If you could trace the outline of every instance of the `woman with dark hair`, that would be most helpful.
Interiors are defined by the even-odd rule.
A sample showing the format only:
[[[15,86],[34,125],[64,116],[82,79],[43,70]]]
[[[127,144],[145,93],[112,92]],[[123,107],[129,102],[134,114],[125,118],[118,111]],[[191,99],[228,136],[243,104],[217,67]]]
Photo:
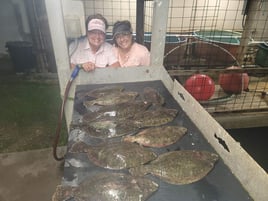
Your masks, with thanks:
[[[119,62],[121,67],[138,66],[149,66],[150,62],[150,53],[146,47],[135,42],[132,33],[132,29],[131,24],[129,21],[125,20],[126,21],[118,21],[114,24],[113,29],[113,30],[114,52]]]
[[[69,47],[70,50],[74,50],[70,57],[72,69],[75,65],[80,64],[85,71],[91,71],[98,67],[100,68],[107,67],[116,67],[120,66],[117,58],[116,58],[112,49],[112,45],[106,42],[105,43],[106,30],[108,26],[107,20],[100,14],[95,14],[97,15],[92,15],[87,18],[86,23],[86,32],[87,30],[86,36],[79,40],[78,43],[71,43]]]

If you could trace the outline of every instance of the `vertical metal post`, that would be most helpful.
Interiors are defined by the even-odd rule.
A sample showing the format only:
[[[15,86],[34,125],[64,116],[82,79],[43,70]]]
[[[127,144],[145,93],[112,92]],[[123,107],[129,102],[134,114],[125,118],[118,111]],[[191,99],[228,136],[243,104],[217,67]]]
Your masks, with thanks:
[[[144,0],[137,0],[136,7],[136,42],[140,44],[144,44]]]
[[[169,0],[154,0],[153,18],[152,21],[152,30],[151,51],[151,65],[163,65],[164,55],[165,41],[167,24],[169,7]]]
[[[48,20],[51,36],[56,63],[58,74],[61,93],[62,97],[63,96],[65,89],[65,87],[70,77],[71,72],[70,71],[70,65],[69,61],[68,48],[65,34],[64,21],[62,9],[61,0],[45,0],[45,3],[47,12]],[[69,128],[69,123],[71,122],[72,112],[73,103],[69,103],[68,100],[65,106],[65,113],[67,125]]]

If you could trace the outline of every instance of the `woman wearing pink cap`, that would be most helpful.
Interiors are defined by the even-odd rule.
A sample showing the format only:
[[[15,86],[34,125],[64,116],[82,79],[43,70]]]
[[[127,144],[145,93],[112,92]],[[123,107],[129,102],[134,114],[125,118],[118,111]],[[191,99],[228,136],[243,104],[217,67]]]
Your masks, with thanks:
[[[96,14],[88,17],[86,21],[86,28],[87,32],[86,36],[78,41],[78,43],[71,43],[69,49],[76,49],[71,55],[70,59],[72,69],[75,65],[80,64],[85,71],[91,71],[98,67],[100,68],[107,67],[116,67],[120,66],[118,60],[114,54],[112,49],[112,45],[106,42],[105,43],[105,38],[106,30],[108,26],[107,20],[100,14]]]
[[[140,66],[149,66],[150,62],[150,53],[146,47],[135,42],[132,35],[132,29],[131,24],[129,21],[125,20],[126,21],[119,21],[114,24],[113,31],[114,51],[116,55],[121,67]]]

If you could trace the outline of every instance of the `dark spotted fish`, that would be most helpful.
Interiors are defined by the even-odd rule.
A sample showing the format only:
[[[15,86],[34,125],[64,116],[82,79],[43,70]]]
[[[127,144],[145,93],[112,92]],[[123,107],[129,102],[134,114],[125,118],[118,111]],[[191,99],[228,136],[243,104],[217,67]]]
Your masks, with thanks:
[[[179,110],[173,109],[169,109],[162,107],[155,110],[148,110],[144,112],[139,113],[133,117],[133,121],[141,128],[148,127],[156,126],[160,126],[168,123],[174,120],[177,115],[178,111]]]
[[[99,97],[97,99],[89,101],[84,101],[83,103],[86,108],[87,108],[93,105],[113,105],[121,103],[123,103],[135,100],[135,98],[139,95],[138,92],[130,91],[126,91],[122,92],[117,92]]]
[[[110,85],[106,86],[95,89],[89,91],[85,91],[77,92],[76,95],[77,98],[82,99],[86,97],[99,98],[99,97],[111,94],[118,92],[120,92],[124,90],[124,87],[119,85]]]
[[[112,169],[117,170],[124,169],[141,165],[155,159],[157,156],[155,153],[134,143],[120,142],[106,142],[101,144],[97,146],[90,146],[82,142],[77,142],[71,147],[70,152],[86,152],[90,161],[96,165],[108,169]]]
[[[143,91],[142,96],[143,100],[147,102],[151,102],[154,105],[163,105],[165,102],[164,97],[155,89],[151,87],[145,87]]]
[[[176,142],[180,139],[186,134],[187,130],[187,128],[180,126],[163,126],[161,127],[154,127],[148,128],[144,130],[133,136],[127,136],[123,138],[123,141],[130,142],[135,142],[139,144],[144,146],[160,148],[163,147],[170,145]]]
[[[179,151],[174,151],[165,153],[159,156],[156,160],[152,161],[148,164],[133,168],[129,170],[132,175],[139,176],[144,175],[149,173],[158,177],[162,180],[168,183],[175,184],[187,184],[195,182],[205,177],[213,168],[215,163],[219,159],[218,155],[207,151],[183,150]]]
[[[99,119],[115,119],[113,120],[126,119],[132,117],[137,113],[145,111],[151,104],[152,103],[140,101],[130,101],[132,102],[128,102],[112,105],[104,106],[97,111],[95,112],[90,112],[86,113],[83,117],[83,121],[84,123],[87,122],[95,121]]]
[[[157,191],[158,185],[154,182],[146,178],[137,178],[125,173],[99,172],[88,177],[76,187],[68,186],[61,185],[57,186],[55,193],[53,194],[52,201],[62,201],[66,200],[73,199],[77,201],[144,201],[150,197],[153,192]]]

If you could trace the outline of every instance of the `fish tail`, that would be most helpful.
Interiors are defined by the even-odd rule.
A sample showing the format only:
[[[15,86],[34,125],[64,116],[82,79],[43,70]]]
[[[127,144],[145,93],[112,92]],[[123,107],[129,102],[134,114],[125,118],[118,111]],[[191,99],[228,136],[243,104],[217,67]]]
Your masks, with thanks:
[[[73,197],[73,187],[69,186],[65,186],[59,185],[56,187],[56,190],[52,197],[52,201],[62,201],[67,200]]]

